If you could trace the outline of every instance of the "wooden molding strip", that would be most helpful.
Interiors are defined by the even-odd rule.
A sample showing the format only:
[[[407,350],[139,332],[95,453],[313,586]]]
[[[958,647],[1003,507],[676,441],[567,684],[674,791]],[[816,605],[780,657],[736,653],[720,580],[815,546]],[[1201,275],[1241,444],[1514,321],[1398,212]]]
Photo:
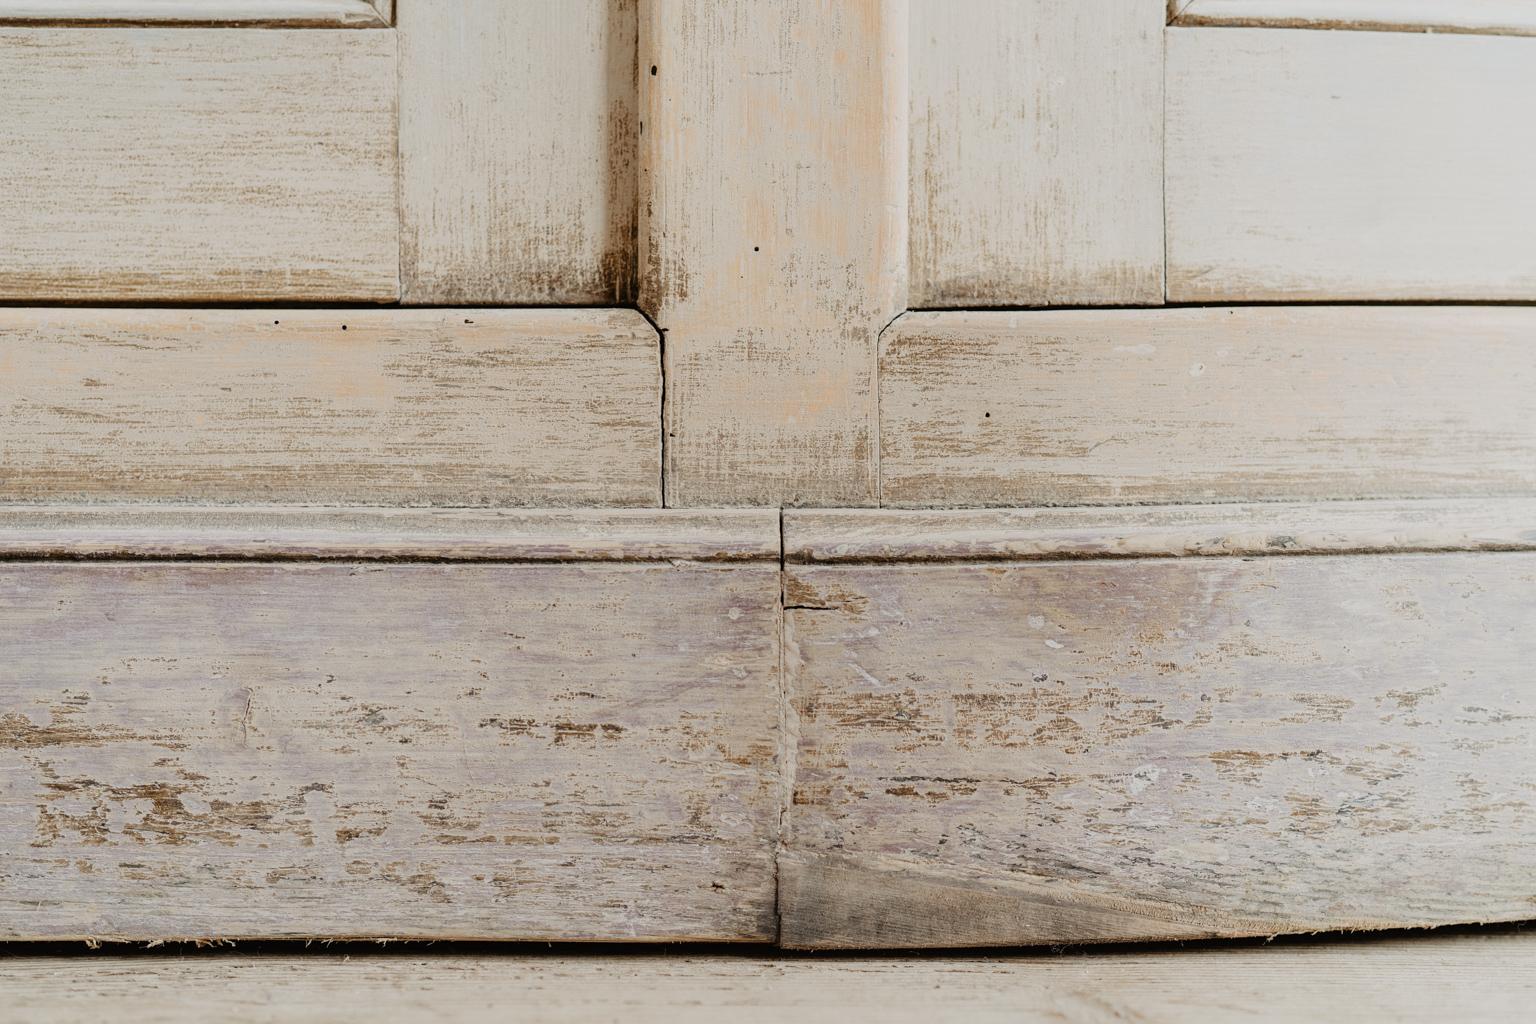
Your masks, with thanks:
[[[1518,35],[1536,35],[1536,7],[1527,0],[1170,0],[1170,24],[1181,26],[1226,26]]]
[[[1536,549],[1536,499],[1453,499],[1449,500],[1282,503],[1126,507],[965,510],[785,510],[784,519],[785,558],[792,563],[825,563],[1027,560],[1201,556],[1239,556],[1531,550]]]
[[[394,0],[0,0],[0,24],[122,26],[167,25],[247,25],[269,27],[381,28],[393,25]]]
[[[348,560],[385,561],[629,562],[679,560],[703,562],[768,562],[779,558],[778,512],[770,509],[701,510],[613,509],[597,510],[349,509],[290,507],[0,506],[0,559]]]

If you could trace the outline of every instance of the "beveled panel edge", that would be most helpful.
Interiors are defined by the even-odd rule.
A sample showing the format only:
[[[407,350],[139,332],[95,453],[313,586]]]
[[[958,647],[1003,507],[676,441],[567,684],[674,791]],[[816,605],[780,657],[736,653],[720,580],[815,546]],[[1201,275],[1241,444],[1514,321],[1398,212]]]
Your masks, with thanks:
[[[0,25],[20,26],[109,27],[181,26],[191,27],[232,26],[287,28],[388,28],[393,26],[394,0],[0,0]]]

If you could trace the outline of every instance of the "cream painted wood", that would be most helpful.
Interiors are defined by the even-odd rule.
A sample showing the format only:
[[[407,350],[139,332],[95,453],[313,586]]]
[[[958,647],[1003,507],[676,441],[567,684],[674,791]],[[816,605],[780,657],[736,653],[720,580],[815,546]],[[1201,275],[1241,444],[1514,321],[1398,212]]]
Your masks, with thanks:
[[[396,208],[395,43],[391,33],[288,30],[69,27],[0,30],[0,91],[7,115],[0,122],[0,300],[36,303],[55,301],[392,301],[398,297],[398,220]]]
[[[1175,25],[1220,25],[1460,33],[1536,35],[1536,7],[1527,0],[1175,0]]]
[[[1160,305],[1163,298],[1163,0],[1081,0],[1069,4],[1046,0],[921,0],[911,5],[911,306],[920,307],[1023,305]]]
[[[916,313],[906,315],[884,334],[881,358],[882,484],[885,504],[903,506],[1104,504],[1536,494],[1536,312],[1522,308],[1241,307],[1147,311]]]
[[[660,497],[660,380],[656,334],[638,313],[620,310],[138,309],[11,309],[0,312],[0,498],[12,502],[256,502],[383,505],[658,505]]]
[[[0,962],[0,982],[18,1016],[37,1024],[109,1019],[128,1024],[202,1024],[212,1017],[291,1024],[392,1024],[405,1021],[501,1024],[511,1007],[525,1024],[578,1024],[615,1017],[638,1024],[777,1024],[789,1017],[805,1024],[834,1024],[871,1017],[893,1024],[1100,1024],[1109,1020],[1150,1024],[1225,1024],[1235,1018],[1264,1024],[1314,1020],[1392,1021],[1401,1024],[1500,1024],[1523,1017],[1536,995],[1536,944],[1529,935],[1502,929],[1475,934],[1444,934],[1370,941],[1251,944],[1144,952],[918,957],[862,957],[855,959],[634,952],[623,955],[526,952],[517,955],[310,949],[302,954],[253,954],[247,949],[197,955],[95,955],[62,962],[56,957],[14,956]]]
[[[906,306],[907,192],[907,4],[902,0],[798,0],[777,4],[719,3],[714,0],[640,0],[641,304],[664,332],[667,383],[666,438],[667,501],[673,505],[872,504],[876,495],[875,345],[879,331]]]
[[[636,10],[632,0],[406,0],[400,5],[402,232],[402,297],[407,304],[613,305],[634,301],[636,198]]]
[[[0,936],[13,940],[340,937],[770,941],[774,936],[774,853],[779,817],[778,563],[728,566],[677,561],[574,565],[117,563],[8,562],[0,566],[0,743],[9,769],[0,774]]]
[[[1527,96],[1536,91],[1536,42],[1516,38],[1306,30],[1173,28],[1167,31],[1167,192],[1168,297],[1179,302],[1334,300],[1527,300],[1536,298],[1536,248],[1529,243],[1536,220],[1536,119],[1519,116],[1497,98]]]
[[[1402,555],[790,566],[786,578],[786,669],[799,745],[780,867],[781,942],[796,947],[967,946],[1233,936],[1528,919],[1536,895],[1536,818],[1531,809],[1530,752],[1536,743],[1528,675],[1535,658],[1536,552]]]
[[[196,25],[239,24],[332,27],[388,27],[392,22],[394,0],[0,0],[0,22],[68,24],[82,22],[98,24],[185,24]]]

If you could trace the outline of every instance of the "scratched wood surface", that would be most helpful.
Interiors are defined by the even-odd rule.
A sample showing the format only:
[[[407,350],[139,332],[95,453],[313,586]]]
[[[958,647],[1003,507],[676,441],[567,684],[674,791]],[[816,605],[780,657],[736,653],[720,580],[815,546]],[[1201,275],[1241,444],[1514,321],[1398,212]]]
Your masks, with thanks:
[[[638,313],[618,310],[26,309],[0,310],[0,498],[13,502],[270,502],[426,505],[660,505],[658,345],[654,332]]]
[[[384,27],[391,24],[394,0],[0,0],[0,22],[73,24],[77,23],[146,25],[155,24],[217,25],[226,24],[332,27]]]
[[[640,9],[641,208],[640,225],[641,304],[665,334],[667,500],[674,505],[873,504],[876,485],[875,345],[879,331],[906,306],[907,192],[907,4],[902,0],[799,0],[776,4],[721,4],[711,0],[641,0]]]
[[[401,4],[398,30],[401,52],[402,290],[406,304],[614,305],[633,301],[636,205],[636,14],[634,0],[411,0]]]
[[[1177,25],[1221,25],[1457,33],[1480,33],[1518,35],[1536,35],[1536,8],[1526,0],[1172,0],[1170,13]]]
[[[396,207],[395,40],[389,31],[354,31],[68,27],[0,29],[0,91],[7,113],[0,121],[0,301],[394,301],[398,296],[398,217]]]
[[[817,958],[650,953],[579,955],[556,953],[428,955],[366,952],[259,955],[244,949],[198,955],[96,956],[69,960],[23,956],[0,960],[0,981],[16,1014],[35,1024],[111,1019],[129,1024],[201,1024],[212,1017],[290,1024],[385,1023],[399,1021],[501,1022],[513,1006],[519,1022],[570,1024],[617,1018],[648,1024],[713,1024],[724,1017],[749,1024],[775,1024],[789,1017],[811,1024],[833,1024],[874,1016],[893,1024],[1102,1024],[1107,1021],[1183,1024],[1360,1020],[1436,1024],[1449,1020],[1498,1024],[1521,1018],[1536,995],[1536,941],[1515,931],[1492,930],[1484,933],[1328,944],[1282,943],[1141,953],[988,956]]]
[[[773,853],[779,820],[778,562],[772,560],[751,565],[643,562],[578,565],[304,564],[7,562],[0,566],[0,745],[8,768],[0,777],[0,938],[95,938],[382,937],[649,940],[771,940],[775,934]]]
[[[885,332],[881,352],[882,490],[884,504],[918,506],[1084,504],[1536,494],[1536,314],[1521,308],[1256,307],[1133,311],[911,313]]]
[[[1536,119],[1514,116],[1491,96],[1530,96],[1536,89],[1536,41],[1491,36],[1225,28],[1172,28],[1167,31],[1166,190],[1169,300],[1190,302],[1328,300],[1527,300],[1536,298],[1536,250],[1529,243],[1536,217]]]
[[[963,946],[1254,935],[1530,918],[1536,902],[1536,825],[1528,758],[1536,738],[1529,666],[1536,664],[1536,552],[904,565],[790,565],[786,578],[786,670],[799,746],[780,865],[781,942],[800,947]]]
[[[1083,304],[1159,305],[1163,298],[1163,0],[1093,0],[1068,4],[1047,0],[922,0],[911,5],[911,307]]]

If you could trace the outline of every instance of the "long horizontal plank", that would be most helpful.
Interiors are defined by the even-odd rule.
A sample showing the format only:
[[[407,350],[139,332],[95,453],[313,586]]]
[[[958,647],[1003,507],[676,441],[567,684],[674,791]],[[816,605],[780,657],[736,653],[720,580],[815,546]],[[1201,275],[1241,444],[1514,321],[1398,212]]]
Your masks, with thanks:
[[[184,506],[0,506],[0,559],[130,559],[577,562],[632,561],[777,562],[781,550],[777,510],[535,509],[331,509],[308,507]]]
[[[11,502],[242,502],[401,505],[660,505],[660,383],[658,338],[638,312],[614,310],[14,309],[0,311],[0,435],[0,499]]]
[[[202,1024],[211,1017],[290,1024],[380,1024],[427,1020],[500,1024],[514,1006],[526,1024],[565,1024],[617,1017],[635,1024],[714,1024],[725,1017],[748,1024],[774,1024],[789,1017],[806,1024],[834,1024],[871,1017],[893,1024],[1089,1024],[1113,1019],[1163,1024],[1225,1024],[1233,1019],[1288,1024],[1300,1020],[1350,1020],[1440,1024],[1445,1021],[1498,1024],[1522,1017],[1536,995],[1536,942],[1527,934],[1496,932],[1382,941],[1187,949],[1178,952],[967,957],[862,957],[855,960],[798,957],[655,954],[422,955],[362,952],[254,955],[247,950],[171,956],[12,957],[0,962],[0,982],[17,1017],[39,1024],[111,1019],[126,1024]]]
[[[400,293],[396,158],[396,46],[392,32],[287,30],[63,27],[0,29],[0,94],[6,100],[0,123],[0,301],[395,301]]]
[[[208,25],[222,24],[376,28],[391,25],[393,0],[0,0],[0,24],[17,23],[146,25],[161,24]]]
[[[911,306],[1159,304],[1163,301],[1163,0],[945,0],[912,3],[910,116]]]
[[[15,562],[0,565],[0,745],[6,768],[0,782],[0,939],[153,939],[271,937],[372,937],[637,940],[771,940],[775,934],[773,857],[779,817],[778,565],[307,565]]]
[[[1536,8],[1527,0],[1173,0],[1177,9],[1173,24],[1188,26],[1231,26],[1491,34],[1536,35]]]
[[[824,563],[1034,560],[1102,558],[1430,552],[1536,550],[1536,499],[1468,499],[1220,505],[963,510],[784,510],[783,519],[784,555],[789,562]]]
[[[1528,684],[1536,655],[1536,552],[1285,558],[1195,558],[1005,564],[790,566],[786,578],[786,669],[798,752],[780,870],[781,941],[800,947],[970,946],[1256,935],[1528,919],[1536,902],[1536,823],[1529,753],[1536,741],[1536,700]]]
[[[1170,310],[944,313],[909,313],[884,333],[880,365],[882,503],[905,506],[1101,504],[1536,494],[1536,311],[1522,308],[1250,307]]]
[[[1166,189],[1168,299],[1180,302],[1339,300],[1536,300],[1536,249],[1528,243],[1536,215],[1536,120],[1494,97],[1526,97],[1536,91],[1536,41],[1488,36],[1223,28],[1171,28],[1166,33],[1167,116]]]

